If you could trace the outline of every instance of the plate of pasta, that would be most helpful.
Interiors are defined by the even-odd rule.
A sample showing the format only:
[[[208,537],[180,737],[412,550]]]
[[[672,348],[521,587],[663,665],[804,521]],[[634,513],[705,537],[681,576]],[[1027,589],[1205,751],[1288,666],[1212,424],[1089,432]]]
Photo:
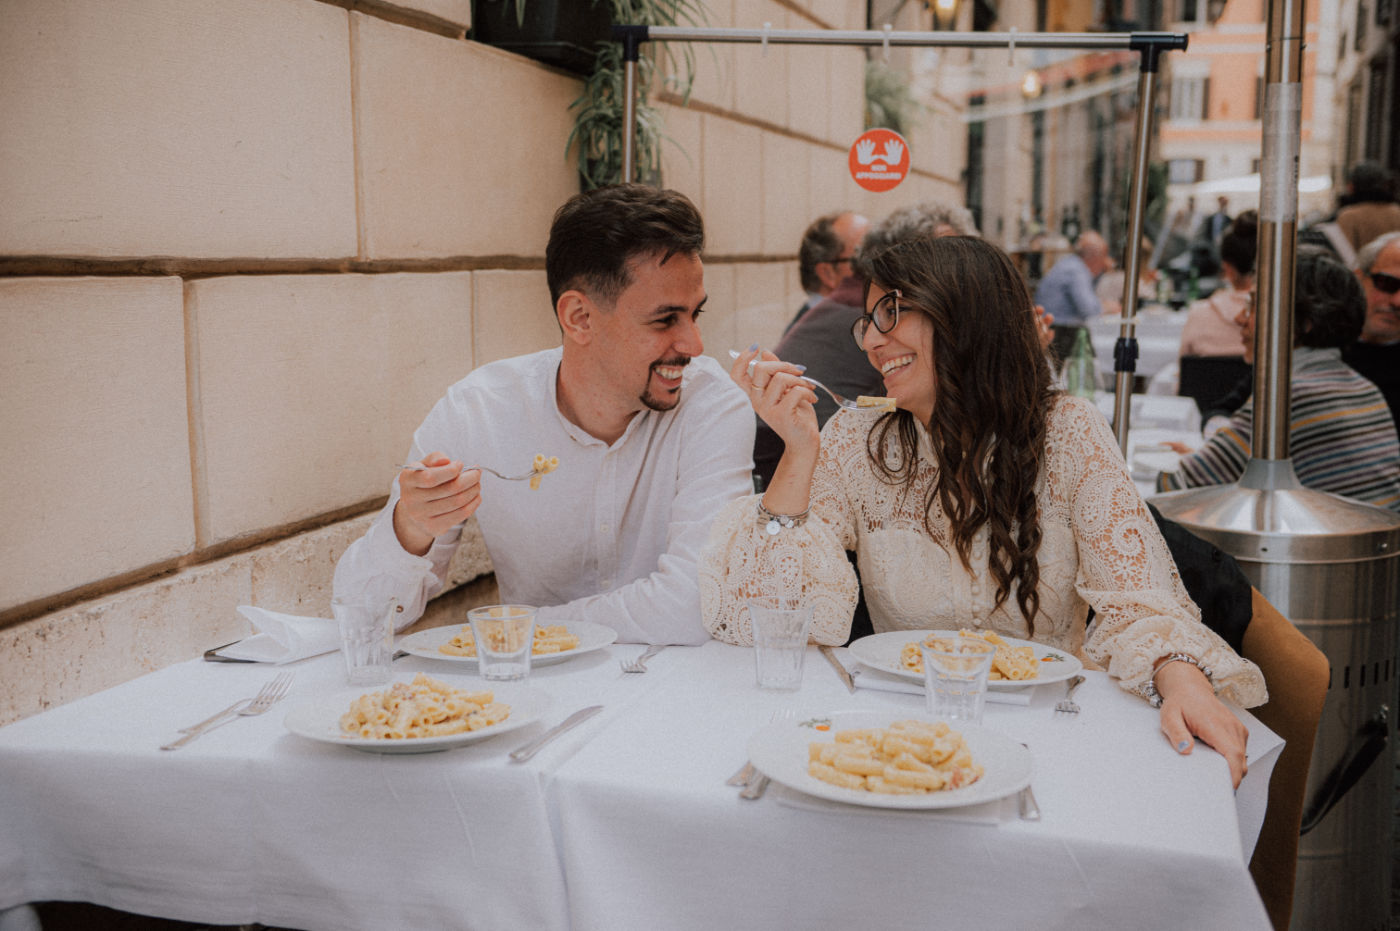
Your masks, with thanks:
[[[1025,746],[997,732],[969,724],[952,729],[947,723],[910,717],[908,712],[842,712],[823,716],[773,723],[754,733],[748,744],[748,756],[753,765],[772,780],[807,795],[867,807],[903,809],[938,809],[976,805],[1012,795],[1031,783],[1033,757]]]
[[[1036,642],[1001,635],[985,630],[965,630],[961,632],[986,639],[997,646],[988,687],[994,690],[1010,690],[1067,680],[1083,670],[1082,662],[1071,653]],[[924,679],[922,660],[917,644],[929,637],[945,638],[958,636],[960,631],[900,630],[875,634],[853,641],[848,647],[850,653],[864,665],[921,683]]]
[[[411,680],[400,678],[380,688],[346,688],[309,700],[289,710],[283,723],[291,733],[309,739],[375,753],[406,754],[440,751],[482,740],[530,725],[548,710],[552,699],[545,693],[512,683],[489,683],[489,689],[479,680],[453,676],[433,677],[420,672]]]
[[[614,643],[618,633],[605,625],[581,621],[571,621],[558,625],[537,625],[532,650],[532,667],[561,662],[579,655],[600,649]],[[418,657],[465,663],[476,664],[475,646],[470,625],[451,625],[416,632],[401,638],[396,648]]]

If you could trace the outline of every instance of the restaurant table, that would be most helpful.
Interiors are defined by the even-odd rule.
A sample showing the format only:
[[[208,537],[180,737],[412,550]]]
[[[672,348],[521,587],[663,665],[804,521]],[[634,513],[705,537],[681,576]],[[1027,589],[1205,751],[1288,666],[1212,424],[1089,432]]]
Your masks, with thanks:
[[[1187,315],[1184,311],[1173,311],[1161,305],[1146,305],[1134,315],[1138,352],[1135,374],[1147,380],[1179,357],[1182,333]],[[1088,323],[1100,378],[1104,384],[1111,384],[1114,377],[1114,349],[1121,332],[1122,317],[1118,315],[1103,315],[1092,319]]]
[[[0,728],[0,909],[45,899],[86,901],[142,914],[222,924],[257,923],[307,929],[466,928],[587,929],[865,927],[964,927],[1089,928],[1269,927],[1247,869],[1280,740],[1246,712],[1237,712],[1250,728],[1250,772],[1234,794],[1224,760],[1204,745],[1181,757],[1161,738],[1155,711],[1096,671],[1077,693],[1080,715],[1054,713],[1063,685],[1040,685],[1027,706],[988,704],[984,725],[1030,746],[1041,821],[1018,821],[1014,797],[971,810],[889,811],[826,802],[775,784],[763,799],[747,802],[723,782],[746,758],[746,742],[779,708],[809,714],[875,709],[920,716],[923,697],[862,688],[852,695],[811,647],[801,690],[766,692],[754,686],[752,650],[714,643],[665,649],[637,676],[618,668],[641,647],[615,645],[532,671],[527,686],[554,698],[552,709],[527,728],[442,753],[382,756],[308,740],[285,731],[279,711],[233,721],[175,752],[158,750],[177,730],[257,690],[276,670],[258,666],[185,662]],[[338,655],[297,662],[288,707],[345,686]],[[576,709],[592,703],[605,709],[522,764],[508,763],[506,753]],[[395,664],[396,680],[418,671],[450,676],[475,667],[410,657]]]

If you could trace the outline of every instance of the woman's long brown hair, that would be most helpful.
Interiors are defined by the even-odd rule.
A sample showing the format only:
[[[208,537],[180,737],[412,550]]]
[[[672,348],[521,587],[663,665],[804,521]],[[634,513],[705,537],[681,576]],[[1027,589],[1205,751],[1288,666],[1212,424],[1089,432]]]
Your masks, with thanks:
[[[1037,554],[1042,540],[1036,485],[1044,461],[1048,415],[1052,399],[1050,369],[1037,335],[1032,303],[1023,280],[1008,256],[994,245],[973,237],[945,237],[901,242],[868,258],[873,283],[886,290],[901,290],[901,311],[925,312],[934,323],[931,344],[936,390],[929,428],[937,473],[925,503],[924,524],[932,535],[930,515],[935,497],[948,517],[958,558],[969,571],[972,538],[985,524],[989,529],[989,570],[996,583],[995,602],[1000,607],[1015,587],[1017,602],[1032,635],[1039,607]],[[876,421],[867,437],[867,451],[877,471],[887,483],[911,488],[917,472],[918,447],[914,416],[901,409]]]

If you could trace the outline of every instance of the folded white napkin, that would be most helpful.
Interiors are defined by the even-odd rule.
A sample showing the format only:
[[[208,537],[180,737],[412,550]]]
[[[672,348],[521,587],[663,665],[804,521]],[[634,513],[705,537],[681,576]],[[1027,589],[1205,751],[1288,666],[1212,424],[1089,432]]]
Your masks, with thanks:
[[[858,687],[920,695],[924,694],[924,688],[922,684],[883,671],[860,665],[850,671],[854,684]],[[987,689],[986,702],[1019,705],[1029,705],[1032,688],[1025,688],[1012,691]]]
[[[259,632],[250,637],[219,650],[218,655],[230,658],[277,664],[287,663],[340,649],[340,642],[337,624],[333,619],[298,616],[275,612],[253,606],[244,605],[237,608],[238,612],[250,621]]]

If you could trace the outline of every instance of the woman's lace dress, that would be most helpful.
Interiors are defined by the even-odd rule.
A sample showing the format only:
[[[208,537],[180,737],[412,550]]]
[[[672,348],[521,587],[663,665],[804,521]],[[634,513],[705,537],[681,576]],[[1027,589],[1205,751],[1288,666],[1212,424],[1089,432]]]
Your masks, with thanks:
[[[1088,401],[1064,395],[1054,404],[1048,429],[1046,466],[1037,486],[1044,535],[1038,552],[1040,609],[1031,635],[1013,593],[994,608],[995,581],[987,570],[988,536],[985,526],[974,539],[967,572],[953,548],[947,517],[935,499],[927,531],[922,513],[935,472],[927,431],[919,430],[920,465],[911,490],[882,481],[868,459],[866,440],[874,415],[842,410],[825,425],[808,522],[770,536],[757,519],[757,495],[731,502],[716,520],[699,569],[703,621],[716,639],[746,645],[753,642],[743,600],[762,594],[805,599],[814,604],[813,637],[820,643],[841,644],[847,639],[858,586],[844,551],[855,550],[874,630],[984,628],[1058,647],[1094,662],[1139,695],[1157,658],[1175,651],[1190,653],[1212,670],[1216,691],[1247,708],[1268,700],[1261,673],[1204,625],[1180,580],[1170,553],[1130,476],[1105,417]],[[1091,604],[1097,615],[1086,640],[1085,618]]]

